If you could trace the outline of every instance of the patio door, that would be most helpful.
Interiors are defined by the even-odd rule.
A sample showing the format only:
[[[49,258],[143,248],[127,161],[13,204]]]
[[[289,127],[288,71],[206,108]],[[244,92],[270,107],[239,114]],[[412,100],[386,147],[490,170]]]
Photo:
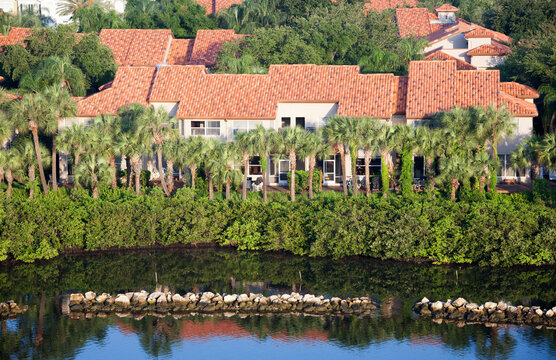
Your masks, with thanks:
[[[335,183],[335,160],[333,155],[332,157],[323,161],[323,168],[324,184],[327,185],[331,185]]]
[[[287,185],[287,175],[290,170],[289,168],[290,166],[290,161],[281,159],[278,164],[278,168],[279,184],[282,185]]]

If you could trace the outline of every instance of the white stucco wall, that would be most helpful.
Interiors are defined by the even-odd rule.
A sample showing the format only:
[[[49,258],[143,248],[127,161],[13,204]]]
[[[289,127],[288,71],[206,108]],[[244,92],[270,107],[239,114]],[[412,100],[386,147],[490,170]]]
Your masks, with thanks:
[[[470,62],[471,64],[475,66],[479,69],[484,69],[494,67],[504,62],[505,57],[501,56],[472,56]]]
[[[468,49],[468,42],[466,38],[465,40],[464,34],[459,34],[455,35],[448,38],[435,43],[425,48],[425,52],[429,52],[438,49]]]
[[[306,128],[312,127],[313,128],[319,128],[323,126],[328,118],[332,117],[337,114],[338,107],[338,103],[279,103],[277,113],[275,124],[275,129],[281,128],[281,121],[282,117],[291,117],[291,126],[295,127],[295,117],[305,117],[305,124]]]
[[[523,117],[521,118],[515,118],[514,120],[517,125],[513,136],[505,138],[500,141],[498,145],[498,154],[509,154],[513,152],[519,144],[532,135],[533,131],[533,118],[527,117]]]
[[[490,38],[470,38],[466,40],[468,41],[468,47],[469,49],[473,49],[483,45],[491,45],[491,43],[492,43]]]

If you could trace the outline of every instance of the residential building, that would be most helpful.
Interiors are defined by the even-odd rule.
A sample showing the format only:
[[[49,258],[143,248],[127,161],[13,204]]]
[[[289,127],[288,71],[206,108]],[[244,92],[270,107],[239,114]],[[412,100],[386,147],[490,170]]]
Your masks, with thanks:
[[[513,114],[517,127],[517,134],[500,142],[498,150],[503,164],[501,179],[529,180],[525,171],[518,173],[509,167],[507,157],[523,139],[532,134],[532,118],[538,115],[533,99],[539,96],[535,90],[521,84],[500,82],[500,73],[496,70],[459,70],[456,60],[416,61],[411,63],[408,76],[395,76],[391,74],[360,74],[358,66],[272,65],[267,75],[210,74],[205,66],[196,65],[178,66],[120,66],[113,82],[89,97],[78,99],[78,116],[60,121],[60,129],[75,123],[87,124],[97,115],[116,114],[120,108],[135,103],[165,108],[170,115],[179,118],[179,136],[204,136],[232,142],[237,132],[250,130],[259,125],[273,129],[299,126],[311,130],[323,127],[329,118],[335,116],[374,117],[388,124],[422,124],[438,112],[456,107],[482,106],[505,107]],[[318,165],[323,171],[326,184],[340,184],[342,175],[338,156],[333,154]],[[268,170],[269,183],[278,184],[286,182],[289,160],[270,158]],[[256,158],[251,160],[248,171],[251,178],[261,177],[261,167]],[[415,177],[424,176],[424,159],[416,158]],[[371,163],[373,173],[380,174],[380,160],[376,157]],[[62,155],[61,166],[61,179],[67,178],[67,165]],[[299,169],[307,169],[307,161],[301,158],[295,166]],[[357,175],[362,174],[362,159],[358,159]],[[154,167],[153,161],[145,166]]]
[[[401,37],[415,36],[427,38],[429,44],[425,49],[426,59],[437,60],[451,59],[460,61],[460,69],[464,61],[463,66],[472,69],[484,69],[496,66],[503,62],[510,49],[508,45],[512,42],[511,38],[501,33],[490,30],[455,16],[459,9],[451,5],[445,4],[436,8],[434,14],[429,12],[427,8],[396,8],[396,19]]]

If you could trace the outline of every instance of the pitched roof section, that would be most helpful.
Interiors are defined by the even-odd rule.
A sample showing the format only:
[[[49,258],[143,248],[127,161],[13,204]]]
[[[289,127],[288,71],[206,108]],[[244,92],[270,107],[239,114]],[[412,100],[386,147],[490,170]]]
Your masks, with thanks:
[[[156,70],[156,67],[122,66],[117,69],[116,75],[111,87],[85,98],[78,102],[78,112],[79,116],[94,116],[102,114],[116,114],[120,108],[136,103],[144,105],[148,105],[148,97]]]
[[[198,30],[195,38],[189,63],[191,64],[212,66],[216,64],[216,58],[218,53],[222,48],[224,42],[230,41],[244,37],[246,35],[236,34],[234,30]]]
[[[507,46],[499,43],[493,40],[492,44],[485,44],[471,50],[466,53],[469,56],[503,56],[509,53],[511,49]]]
[[[419,36],[426,36],[432,32],[431,27],[428,10],[425,8],[398,8],[396,11],[396,18],[398,25],[400,37],[405,37],[413,35]]]
[[[170,65],[185,65],[189,63],[193,49],[195,39],[172,39],[168,56],[166,63]]]
[[[456,7],[449,4],[443,4],[443,5],[435,7],[435,11],[438,12],[457,12],[459,9]]]
[[[495,32],[491,30],[481,27],[479,27],[467,33],[463,36],[467,39],[472,38],[494,38],[495,34]]]
[[[473,106],[481,106],[486,107],[491,106],[496,107],[498,104],[499,82],[500,75],[498,70],[486,71],[476,70],[474,71],[456,71],[456,90],[455,105],[465,108]]]
[[[457,70],[474,70],[478,69],[474,66],[464,61],[447,54],[439,49],[440,50],[436,50],[429,53],[425,56],[425,60],[433,60],[452,61],[456,61],[456,66]]]
[[[103,44],[111,48],[113,52],[116,64],[127,66],[152,66],[158,64],[164,63],[170,42],[173,37],[171,30],[121,29],[102,29],[99,35]]]
[[[509,112],[515,116],[530,117],[534,117],[538,116],[538,112],[535,104],[519,99],[504,92],[500,90],[499,98],[500,102],[499,103],[500,106],[505,106]]]
[[[366,0],[365,3],[365,8],[368,10],[374,10],[380,12],[385,11],[383,10],[391,9],[399,7],[414,7],[418,6],[418,0]]]
[[[409,78],[408,76],[396,76],[395,79],[394,94],[393,115],[400,115],[406,113],[407,95],[408,86]]]
[[[4,35],[0,36],[0,46],[6,46],[24,42],[27,37],[32,35],[33,29],[31,28],[27,28],[11,27],[8,35]]]
[[[512,96],[522,99],[535,99],[539,98],[539,94],[536,90],[531,87],[515,82],[501,82],[500,85],[500,90]]]

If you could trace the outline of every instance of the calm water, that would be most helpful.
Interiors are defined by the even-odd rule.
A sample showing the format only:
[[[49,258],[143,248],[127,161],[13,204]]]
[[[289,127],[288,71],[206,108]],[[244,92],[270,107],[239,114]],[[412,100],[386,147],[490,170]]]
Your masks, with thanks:
[[[343,260],[311,259],[270,254],[207,250],[167,250],[119,254],[107,254],[91,256],[61,257],[41,264],[0,267],[0,301],[12,299],[29,306],[29,311],[19,319],[2,322],[0,333],[0,359],[51,358],[96,359],[100,358],[141,359],[157,358],[172,359],[221,357],[227,359],[260,358],[354,359],[366,358],[408,359],[421,358],[556,359],[556,330],[512,326],[493,328],[477,325],[459,327],[452,323],[438,324],[426,319],[413,319],[410,306],[424,295],[432,299],[464,297],[470,301],[481,302],[504,299],[515,304],[550,306],[556,305],[556,268],[528,269],[489,269],[473,267],[441,267],[374,261],[360,258]],[[369,319],[298,316],[273,316],[225,317],[189,316],[181,318],[148,316],[139,320],[115,317],[74,320],[61,314],[60,295],[76,291],[119,292],[142,289],[148,290],[163,289],[181,293],[193,290],[234,293],[249,292],[275,293],[297,291],[334,296],[372,296],[382,301],[382,314]]]

